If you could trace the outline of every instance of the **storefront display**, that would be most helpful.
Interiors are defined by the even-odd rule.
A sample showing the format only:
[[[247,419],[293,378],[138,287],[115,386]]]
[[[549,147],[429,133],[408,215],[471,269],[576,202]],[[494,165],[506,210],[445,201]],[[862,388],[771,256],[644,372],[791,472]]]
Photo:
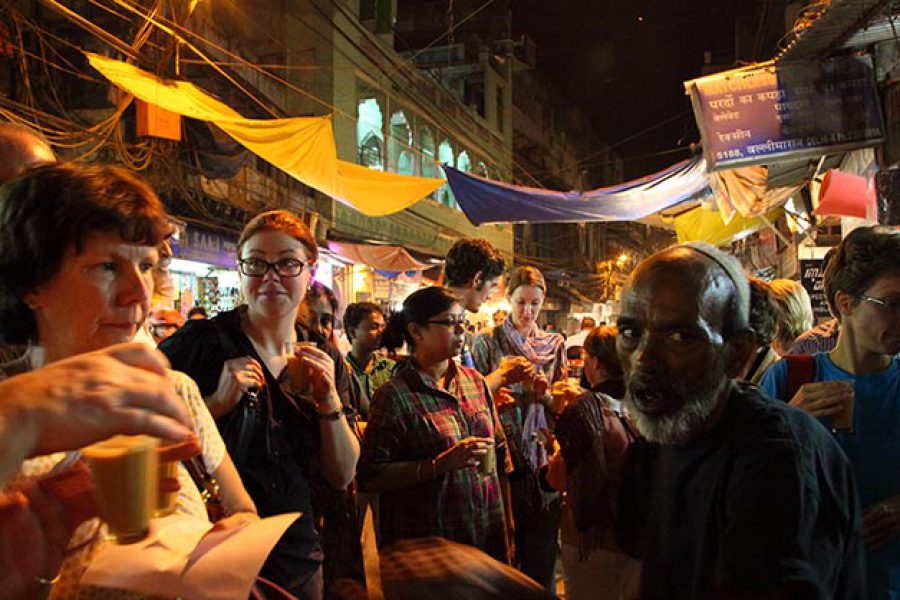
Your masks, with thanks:
[[[210,316],[233,308],[240,303],[239,296],[239,282],[236,267],[237,258],[234,239],[224,234],[188,226],[177,233],[172,243],[173,258],[169,268],[175,291],[175,308],[186,315],[189,310],[195,306],[202,306]]]

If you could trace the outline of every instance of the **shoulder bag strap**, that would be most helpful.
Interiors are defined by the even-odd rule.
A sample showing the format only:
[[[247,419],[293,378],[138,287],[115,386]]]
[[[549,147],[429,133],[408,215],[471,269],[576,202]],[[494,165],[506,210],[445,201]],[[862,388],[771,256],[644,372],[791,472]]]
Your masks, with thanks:
[[[784,401],[789,402],[804,384],[815,381],[816,371],[815,357],[811,355],[790,355],[783,357],[787,362],[787,376]]]

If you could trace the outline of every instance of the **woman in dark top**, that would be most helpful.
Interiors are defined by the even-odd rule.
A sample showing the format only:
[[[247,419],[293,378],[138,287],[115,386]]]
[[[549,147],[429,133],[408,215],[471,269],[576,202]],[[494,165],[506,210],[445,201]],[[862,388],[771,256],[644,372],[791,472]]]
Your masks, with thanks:
[[[249,392],[258,391],[262,415],[256,421],[247,450],[229,447],[245,485],[262,516],[298,511],[304,515],[290,527],[271,554],[261,573],[304,600],[322,598],[321,549],[314,525],[310,500],[310,461],[317,457],[323,476],[335,489],[344,489],[353,478],[360,448],[341,410],[341,401],[335,386],[335,366],[328,354],[309,344],[296,350],[313,386],[304,395],[295,394],[287,381],[285,345],[297,341],[295,323],[298,307],[308,288],[318,254],[316,244],[307,227],[295,214],[285,211],[272,211],[260,214],[247,224],[237,243],[241,289],[247,304],[209,320],[190,321],[160,346],[175,368],[194,377],[214,417],[221,419],[230,415]]]

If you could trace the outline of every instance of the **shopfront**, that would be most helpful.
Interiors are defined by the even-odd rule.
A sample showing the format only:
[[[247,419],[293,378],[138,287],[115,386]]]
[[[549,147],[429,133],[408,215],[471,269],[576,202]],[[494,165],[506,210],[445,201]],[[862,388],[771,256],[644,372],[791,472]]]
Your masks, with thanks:
[[[239,286],[236,265],[236,239],[228,235],[188,225],[178,231],[172,241],[173,256],[169,269],[175,292],[174,307],[185,315],[193,306],[202,306],[210,316],[234,308],[239,302]]]

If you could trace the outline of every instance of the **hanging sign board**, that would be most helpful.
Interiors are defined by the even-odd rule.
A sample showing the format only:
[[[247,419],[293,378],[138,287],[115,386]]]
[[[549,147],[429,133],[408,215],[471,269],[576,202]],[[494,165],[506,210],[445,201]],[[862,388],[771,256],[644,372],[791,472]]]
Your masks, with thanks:
[[[232,269],[236,268],[237,257],[236,252],[236,242],[231,238],[219,233],[189,226],[177,239],[173,238],[172,245],[173,256],[177,258],[199,262],[220,267]]]
[[[820,322],[831,318],[824,291],[824,271],[822,259],[800,259],[800,281],[807,292],[810,298],[813,310],[815,321]]]
[[[690,96],[695,117],[700,129],[708,167],[712,170],[730,169],[740,166],[771,163],[774,159],[814,156],[880,144],[884,138],[884,127],[871,58],[848,56],[821,62],[777,64],[771,62],[716,74],[685,82],[686,93]]]

